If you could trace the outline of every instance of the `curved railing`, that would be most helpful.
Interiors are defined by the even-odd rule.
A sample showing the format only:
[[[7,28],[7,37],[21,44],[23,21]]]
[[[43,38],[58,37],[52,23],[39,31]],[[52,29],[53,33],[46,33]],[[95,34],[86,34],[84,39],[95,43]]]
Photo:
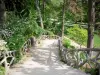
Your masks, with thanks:
[[[5,68],[5,75],[7,75],[8,71],[9,66],[10,67],[13,62],[15,58],[15,52],[17,51],[0,51],[0,58],[1,62],[0,60],[0,65],[4,64]],[[7,59],[10,58],[11,59],[9,63]]]
[[[58,42],[59,44],[59,54],[61,58],[61,62],[62,61],[71,66],[78,68],[82,67],[82,66],[86,68],[93,68],[93,66],[89,63],[93,63],[97,66],[95,67],[98,67],[100,71],[100,48],[88,48],[74,49],[68,49],[64,47],[61,39],[60,38]],[[95,53],[94,55],[92,54]]]
[[[31,50],[29,48],[32,46],[31,41],[29,38],[22,46],[21,51],[22,54],[20,55],[24,55]]]
[[[60,37],[56,35],[43,35],[39,38],[43,40],[48,39],[58,39]]]
[[[8,75],[9,70],[8,72],[9,68],[13,62],[14,62],[17,51],[15,50],[11,51],[7,51],[3,50],[1,51],[0,52],[0,65],[4,64],[5,68],[5,75]],[[32,40],[34,39],[28,39],[23,45],[21,49],[20,50],[21,55],[25,55],[28,51],[29,53],[29,49],[32,45]],[[8,60],[8,58],[12,59],[8,62],[7,58]]]

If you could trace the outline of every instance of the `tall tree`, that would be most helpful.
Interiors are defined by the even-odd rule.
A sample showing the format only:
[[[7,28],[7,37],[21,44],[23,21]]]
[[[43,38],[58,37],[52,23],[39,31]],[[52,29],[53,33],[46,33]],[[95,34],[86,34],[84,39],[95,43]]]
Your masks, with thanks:
[[[65,14],[65,10],[66,0],[63,0],[63,4],[62,11],[62,39],[64,36],[64,26]]]
[[[43,20],[44,22],[45,11],[45,7],[46,3],[45,5],[45,0],[43,0],[43,10],[42,8],[43,12]]]
[[[88,0],[88,37],[87,44],[87,48],[93,48],[94,40],[93,41],[94,37],[94,33],[95,19],[95,0]]]
[[[44,28],[42,17],[41,11],[39,5],[40,7],[39,3],[40,5],[40,0],[35,0],[36,2],[36,7],[39,15],[41,28]]]
[[[5,16],[5,4],[3,0],[0,0],[0,29],[4,28],[4,24]]]

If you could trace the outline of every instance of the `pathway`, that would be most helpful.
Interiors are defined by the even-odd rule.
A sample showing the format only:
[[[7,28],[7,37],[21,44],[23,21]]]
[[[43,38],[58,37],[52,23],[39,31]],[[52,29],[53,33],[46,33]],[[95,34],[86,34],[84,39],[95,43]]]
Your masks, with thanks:
[[[32,48],[33,57],[32,55],[32,57],[28,57],[30,58],[23,63],[24,64],[19,64],[19,67],[10,69],[10,71],[9,75],[88,75],[86,74],[85,73],[81,71],[68,66],[65,64],[59,61],[60,60],[58,54],[59,51],[58,50],[57,43],[59,42],[56,40],[44,40],[42,44],[44,44],[39,48],[34,49]]]

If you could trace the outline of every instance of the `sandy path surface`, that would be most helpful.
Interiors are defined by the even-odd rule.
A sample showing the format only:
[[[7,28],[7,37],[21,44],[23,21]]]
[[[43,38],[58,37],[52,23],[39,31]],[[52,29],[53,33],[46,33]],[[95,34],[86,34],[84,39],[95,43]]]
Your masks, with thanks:
[[[45,42],[44,40],[42,44],[44,44],[39,48],[33,49],[32,47],[32,57],[29,57],[23,64],[19,64],[19,67],[17,67],[10,69],[10,71],[9,75],[88,75],[86,74],[85,73],[81,71],[68,66],[65,64],[59,61],[58,51],[59,53],[57,45],[58,41],[56,40],[45,40]]]

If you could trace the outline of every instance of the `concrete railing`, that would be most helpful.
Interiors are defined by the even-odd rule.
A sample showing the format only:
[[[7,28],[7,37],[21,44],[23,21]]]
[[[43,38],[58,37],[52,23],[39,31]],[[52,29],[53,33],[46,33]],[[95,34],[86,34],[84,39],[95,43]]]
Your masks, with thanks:
[[[62,40],[61,37],[58,41],[59,45],[59,54],[61,58],[61,62],[62,61],[71,66],[79,68],[83,66],[83,67],[88,68],[93,68],[91,64],[88,62],[92,62],[96,64],[97,65],[99,65],[95,67],[99,68],[99,75],[100,75],[100,48],[88,48],[74,49],[68,49],[63,46]],[[94,55],[94,57],[92,53],[96,53]]]
[[[8,75],[9,69],[9,68],[15,59],[15,58],[17,51],[13,50],[14,51],[2,51],[4,50],[0,51],[0,66],[4,64],[5,70],[5,75]],[[29,48],[34,45],[32,44],[34,41],[34,39],[32,38],[30,39],[29,39],[25,42],[20,50],[21,55],[25,55],[28,51],[29,52],[30,49]],[[8,62],[7,58],[8,60],[8,58],[12,59]]]
[[[5,70],[5,75],[7,75],[9,70],[9,68],[13,62],[15,58],[15,51],[0,51],[0,56],[1,62],[0,60],[0,65],[4,64]],[[10,58],[11,59],[9,63],[7,59]]]
[[[43,40],[48,39],[58,39],[60,37],[56,35],[43,35],[39,38]]]

